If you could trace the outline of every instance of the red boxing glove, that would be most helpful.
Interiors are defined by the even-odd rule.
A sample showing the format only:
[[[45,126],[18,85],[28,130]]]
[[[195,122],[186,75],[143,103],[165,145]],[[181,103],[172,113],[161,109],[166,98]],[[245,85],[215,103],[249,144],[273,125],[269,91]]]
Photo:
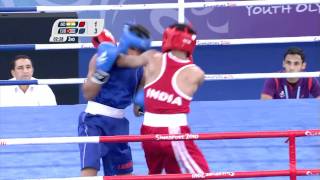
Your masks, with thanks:
[[[102,29],[104,30],[99,34],[97,36],[93,37],[91,41],[94,47],[97,48],[101,42],[110,42],[114,44],[116,44],[116,40],[115,39],[111,33],[111,32],[106,29]]]

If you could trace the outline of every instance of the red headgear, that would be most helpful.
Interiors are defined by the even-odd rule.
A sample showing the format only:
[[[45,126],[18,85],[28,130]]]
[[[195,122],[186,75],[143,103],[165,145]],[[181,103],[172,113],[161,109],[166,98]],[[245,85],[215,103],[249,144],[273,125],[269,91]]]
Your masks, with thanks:
[[[163,35],[162,48],[162,52],[167,52],[171,50],[179,50],[187,52],[189,57],[192,54],[196,44],[196,35],[188,32],[188,28],[186,26],[184,30],[185,31],[180,31],[174,27],[168,27],[165,31]]]
[[[97,48],[101,42],[110,42],[114,44],[116,44],[116,40],[115,39],[111,33],[111,32],[106,29],[102,29],[104,30],[99,34],[97,36],[93,37],[91,41],[94,47]]]

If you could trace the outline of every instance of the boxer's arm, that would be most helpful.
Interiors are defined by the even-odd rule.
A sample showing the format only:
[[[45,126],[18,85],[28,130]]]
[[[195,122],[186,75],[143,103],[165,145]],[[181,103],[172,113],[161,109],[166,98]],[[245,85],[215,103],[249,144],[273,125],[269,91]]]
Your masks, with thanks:
[[[99,45],[97,53],[93,56],[89,63],[88,73],[87,77],[87,81],[84,83],[83,88],[84,97],[88,100],[91,100],[97,95],[100,90],[102,85],[108,81],[110,75],[108,73],[111,69],[116,60],[117,56],[117,52],[116,48],[113,44],[106,42],[104,42]]]
[[[140,116],[144,114],[144,90],[145,89],[141,88],[136,92],[134,99],[134,113],[136,116]]]
[[[107,82],[110,75],[108,73],[111,68],[116,60],[117,55],[118,56],[116,44],[116,41],[111,32],[106,29],[104,29],[99,35],[92,38],[92,43],[97,50],[96,54],[92,57],[89,63],[87,78],[86,82],[83,84],[82,88],[84,96],[87,100],[92,100],[99,92],[101,88],[102,84]]]
[[[145,77],[143,74],[142,77],[140,81],[139,85],[135,93],[135,95],[133,101],[133,109],[134,115],[139,117],[140,116],[144,115],[144,89],[145,81]],[[145,71],[144,69],[143,72]]]
[[[201,85],[204,81],[205,79],[205,75],[204,71],[198,66],[196,65],[189,67],[189,74],[188,72],[189,78],[191,83],[196,85],[197,87]]]
[[[152,57],[154,53],[154,50],[149,50],[145,52],[138,56],[134,55],[128,55],[122,54],[118,57],[117,62],[116,62],[119,67],[128,67],[133,68],[142,66],[146,66],[149,62],[149,60],[152,60]]]
[[[88,73],[87,75],[87,79],[83,85],[82,88],[84,97],[88,100],[92,100],[98,93],[99,92],[102,85],[100,84],[98,84],[92,81],[92,78],[96,70],[96,55],[94,55],[91,59],[89,63]]]
[[[181,72],[181,76],[178,75],[178,81],[179,79],[178,85],[183,91],[187,95],[192,97],[194,94],[198,89],[200,85],[204,82],[205,78],[205,74],[203,70],[198,66],[196,65],[194,65],[187,68]],[[188,77],[186,78],[188,82],[184,81],[185,77]]]

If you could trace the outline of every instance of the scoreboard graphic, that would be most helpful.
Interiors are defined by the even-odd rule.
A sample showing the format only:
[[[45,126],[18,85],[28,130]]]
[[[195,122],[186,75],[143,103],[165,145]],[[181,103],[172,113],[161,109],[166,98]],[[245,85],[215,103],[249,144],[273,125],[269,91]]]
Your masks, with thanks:
[[[104,19],[59,19],[54,22],[52,29],[51,36],[49,40],[51,42],[75,42],[76,37],[90,37],[98,35],[103,30],[104,24]]]

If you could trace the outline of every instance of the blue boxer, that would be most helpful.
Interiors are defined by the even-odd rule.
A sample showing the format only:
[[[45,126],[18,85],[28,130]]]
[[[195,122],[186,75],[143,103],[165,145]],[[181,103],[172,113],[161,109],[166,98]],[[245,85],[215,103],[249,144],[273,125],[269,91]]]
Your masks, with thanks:
[[[120,53],[126,53],[130,55],[136,55],[140,54],[150,46],[150,40],[145,35],[149,33],[143,27],[132,25],[128,26],[126,25],[119,45],[122,51],[120,51],[114,42],[101,42],[97,48],[97,52],[90,61],[87,79],[83,86],[84,95],[88,101],[87,107],[84,112],[80,114],[78,128],[78,136],[104,136],[129,135],[129,121],[125,118],[124,109],[131,105],[143,75],[143,68],[124,68],[117,66],[117,58]],[[105,176],[118,175],[129,174],[133,172],[131,149],[127,143],[85,143],[79,145],[80,150],[81,172],[81,176],[96,176],[100,168],[100,158],[102,161]]]

